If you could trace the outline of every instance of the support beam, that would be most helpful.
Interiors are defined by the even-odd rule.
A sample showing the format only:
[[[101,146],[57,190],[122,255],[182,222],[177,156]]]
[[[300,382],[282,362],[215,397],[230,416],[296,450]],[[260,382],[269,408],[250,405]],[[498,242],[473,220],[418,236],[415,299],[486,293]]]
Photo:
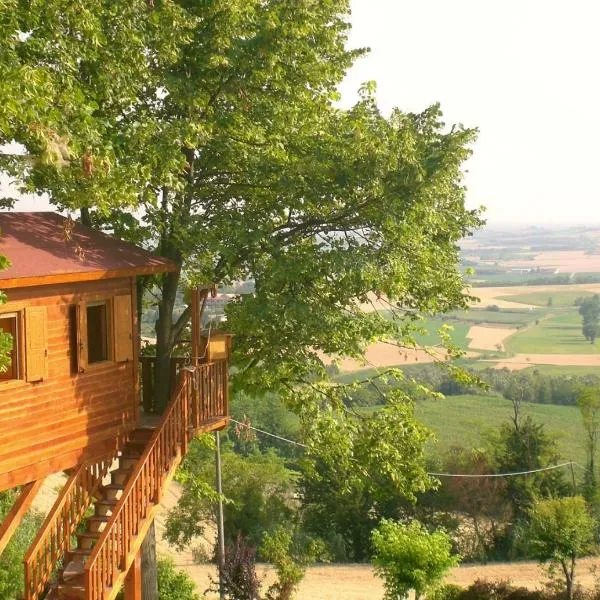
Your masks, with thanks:
[[[137,554],[132,564],[131,565],[125,581],[124,600],[142,600],[142,572],[141,563],[142,565],[141,549]]]
[[[27,512],[44,481],[43,478],[33,482],[29,483],[23,487],[19,496],[13,506],[0,526],[0,555],[2,554],[23,518]]]
[[[199,293],[197,287],[193,287],[191,291],[191,304],[192,308],[191,313],[192,343],[192,364],[197,367],[200,351],[199,347],[200,335],[200,325],[199,320],[200,316]]]

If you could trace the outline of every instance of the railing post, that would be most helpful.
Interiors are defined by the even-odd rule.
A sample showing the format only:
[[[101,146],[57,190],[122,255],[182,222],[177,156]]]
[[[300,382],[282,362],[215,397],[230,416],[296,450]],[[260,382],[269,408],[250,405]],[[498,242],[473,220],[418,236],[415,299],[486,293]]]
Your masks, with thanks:
[[[222,367],[223,387],[223,416],[229,416],[229,411],[228,407],[229,403],[229,397],[228,374],[228,362],[227,358],[223,363]]]
[[[186,455],[188,450],[188,406],[190,394],[190,376],[194,375],[195,371],[191,373],[187,370],[182,372],[185,373],[185,378],[183,392],[182,431],[182,444],[181,442],[182,455]]]

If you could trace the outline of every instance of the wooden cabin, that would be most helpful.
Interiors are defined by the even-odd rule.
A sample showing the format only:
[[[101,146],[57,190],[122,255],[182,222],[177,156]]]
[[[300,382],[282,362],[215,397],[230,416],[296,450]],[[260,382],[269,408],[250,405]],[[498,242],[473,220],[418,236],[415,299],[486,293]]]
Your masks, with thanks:
[[[0,329],[12,336],[10,362],[0,376],[0,490],[23,486],[21,495],[0,529],[0,553],[47,475],[65,470],[70,477],[25,558],[26,600],[45,598],[112,600],[125,582],[127,600],[140,598],[139,549],[167,485],[195,433],[221,428],[227,423],[227,357],[201,365],[195,362],[182,370],[172,398],[161,420],[145,425],[140,409],[136,277],[173,271],[178,267],[137,247],[49,212],[25,213],[0,213],[0,253],[10,260],[9,268],[0,272],[0,288],[6,295],[6,302],[0,305]],[[75,546],[71,538],[84,527]],[[58,563],[65,565],[52,580]],[[95,514],[80,525],[91,509]],[[197,347],[191,356],[200,356]]]

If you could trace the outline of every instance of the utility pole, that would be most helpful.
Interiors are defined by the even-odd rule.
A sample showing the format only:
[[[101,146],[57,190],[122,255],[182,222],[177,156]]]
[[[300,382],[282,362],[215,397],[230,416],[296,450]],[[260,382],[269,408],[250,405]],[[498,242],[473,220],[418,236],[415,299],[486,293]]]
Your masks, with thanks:
[[[217,513],[218,547],[219,588],[220,600],[225,600],[225,594],[223,574],[225,559],[224,526],[222,494],[221,460],[220,445],[220,432],[215,430],[216,454],[216,489],[218,494]]]

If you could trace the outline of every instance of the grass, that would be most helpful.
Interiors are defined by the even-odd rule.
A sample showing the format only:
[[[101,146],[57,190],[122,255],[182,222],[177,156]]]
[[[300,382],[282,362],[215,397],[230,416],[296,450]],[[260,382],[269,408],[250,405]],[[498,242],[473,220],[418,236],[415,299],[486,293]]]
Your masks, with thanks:
[[[499,299],[520,303],[529,304],[540,306],[547,307],[549,298],[552,298],[552,307],[557,307],[574,306],[575,300],[580,297],[585,297],[594,296],[593,292],[581,290],[558,291],[551,290],[542,292],[533,292],[514,295],[510,295],[498,296]]]
[[[575,366],[563,365],[559,366],[551,365],[536,365],[523,370],[522,372],[527,372],[538,371],[544,375],[555,376],[561,375],[562,376],[573,376],[596,375],[600,375],[600,369],[596,366]]]
[[[581,318],[578,313],[570,311],[542,321],[537,325],[515,334],[504,341],[507,351],[517,353],[560,354],[595,354],[600,352],[600,341],[592,344],[585,340],[581,332]]]
[[[512,403],[500,397],[494,396],[461,395],[448,397],[440,401],[431,400],[419,402],[416,408],[417,417],[437,435],[438,443],[429,450],[438,454],[444,452],[453,446],[478,447],[484,442],[485,432],[491,430],[498,430],[509,418],[512,412]],[[565,460],[573,460],[581,464],[585,463],[584,435],[580,412],[576,407],[568,406],[533,404],[523,404],[523,416],[529,415],[537,422],[544,424],[546,431],[556,439],[561,458]]]
[[[469,311],[452,311],[446,316],[450,319],[455,319],[462,322],[473,324],[485,324],[523,326],[533,322],[546,314],[547,310],[534,309],[530,310],[526,309],[502,309],[498,311],[483,309],[472,309]]]
[[[422,346],[435,346],[441,344],[442,340],[437,331],[444,325],[453,327],[450,333],[450,338],[453,344],[465,350],[468,346],[467,334],[470,328],[469,323],[457,322],[449,322],[441,318],[433,318],[426,320],[419,324],[421,328],[425,330],[425,334],[415,335],[416,343]]]

